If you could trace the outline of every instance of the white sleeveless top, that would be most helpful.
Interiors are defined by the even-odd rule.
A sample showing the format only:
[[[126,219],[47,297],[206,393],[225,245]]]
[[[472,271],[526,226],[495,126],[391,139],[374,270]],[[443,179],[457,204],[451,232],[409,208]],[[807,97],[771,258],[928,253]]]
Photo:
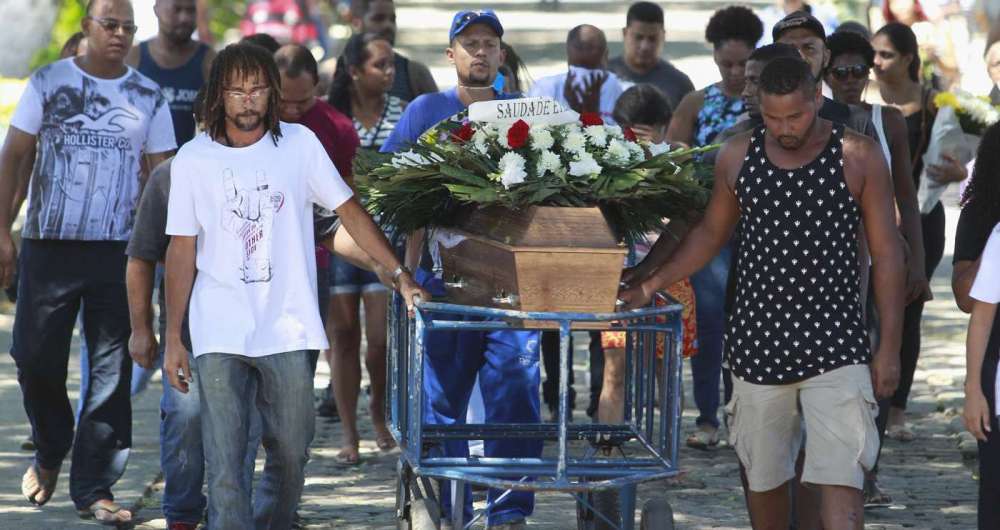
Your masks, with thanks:
[[[888,165],[891,172],[892,164],[892,158],[889,145],[885,131],[883,122],[882,111],[883,106],[879,104],[872,104],[872,122],[877,133],[879,142]]]

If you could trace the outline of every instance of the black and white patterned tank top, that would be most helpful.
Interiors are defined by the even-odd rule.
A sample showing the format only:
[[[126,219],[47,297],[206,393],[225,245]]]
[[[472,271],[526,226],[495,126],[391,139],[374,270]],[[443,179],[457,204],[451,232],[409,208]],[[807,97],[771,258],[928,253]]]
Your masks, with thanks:
[[[844,176],[842,155],[844,126],[834,124],[827,147],[811,162],[795,170],[781,169],[771,163],[764,149],[764,128],[755,129],[735,187],[741,213],[737,244],[736,297],[725,336],[725,347],[730,369],[742,380],[756,384],[784,384],[797,382],[845,365],[869,363],[870,357],[867,334],[862,318],[857,251],[857,236],[861,210],[848,189]]]

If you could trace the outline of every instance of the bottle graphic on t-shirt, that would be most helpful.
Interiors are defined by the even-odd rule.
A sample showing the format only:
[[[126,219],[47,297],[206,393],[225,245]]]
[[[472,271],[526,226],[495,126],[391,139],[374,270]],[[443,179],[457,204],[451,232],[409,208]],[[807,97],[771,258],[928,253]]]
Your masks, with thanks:
[[[237,237],[241,246],[241,262],[240,266],[241,278],[244,283],[269,282],[272,276],[271,258],[272,228],[274,216],[280,209],[284,199],[280,192],[272,192],[269,188],[266,176],[263,171],[257,171],[253,187],[243,188],[231,169],[225,169],[223,178],[226,202],[222,220],[224,229]]]

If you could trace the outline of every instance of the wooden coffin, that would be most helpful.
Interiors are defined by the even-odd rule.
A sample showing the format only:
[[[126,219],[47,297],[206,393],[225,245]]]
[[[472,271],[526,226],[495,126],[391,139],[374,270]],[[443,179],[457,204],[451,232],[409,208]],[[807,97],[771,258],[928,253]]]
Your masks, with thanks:
[[[559,311],[593,313],[614,311],[620,277],[627,251],[617,240],[598,208],[532,207],[517,211],[496,207],[474,211],[457,229],[450,229],[437,238],[449,300],[456,303],[528,311]]]

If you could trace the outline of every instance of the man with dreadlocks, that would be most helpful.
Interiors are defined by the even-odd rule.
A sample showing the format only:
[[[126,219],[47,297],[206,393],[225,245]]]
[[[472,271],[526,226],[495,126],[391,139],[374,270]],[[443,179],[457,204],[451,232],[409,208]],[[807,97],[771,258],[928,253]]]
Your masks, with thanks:
[[[185,393],[192,380],[192,370],[181,337],[182,322],[190,301],[190,334],[202,406],[201,420],[208,475],[209,526],[215,530],[290,529],[303,485],[303,473],[315,427],[309,351],[328,347],[316,303],[313,204],[336,211],[343,227],[382,269],[392,271],[392,282],[410,305],[423,293],[396,258],[384,236],[353,196],[315,135],[302,125],[279,122],[280,77],[272,56],[261,47],[236,43],[221,51],[214,62],[206,88],[203,122],[206,131],[184,145],[172,162],[166,231],[171,237],[166,259],[167,297],[167,342],[164,371],[172,386]],[[250,411],[257,410],[262,418],[266,464],[254,504],[240,476],[247,449]]]

